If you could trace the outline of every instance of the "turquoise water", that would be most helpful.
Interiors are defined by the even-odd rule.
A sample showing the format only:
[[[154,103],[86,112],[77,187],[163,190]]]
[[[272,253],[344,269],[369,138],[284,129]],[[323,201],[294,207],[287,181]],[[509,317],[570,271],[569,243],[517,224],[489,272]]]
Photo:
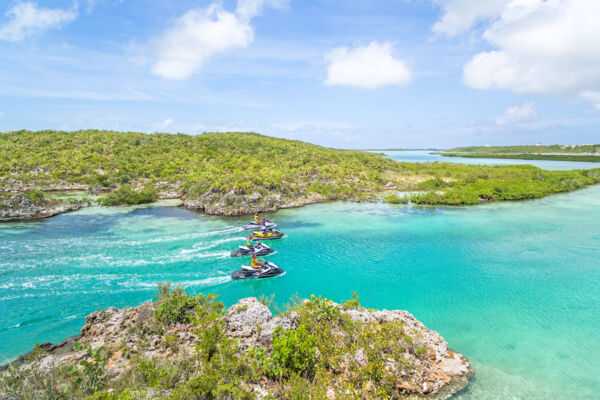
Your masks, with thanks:
[[[384,154],[393,160],[405,162],[445,162],[484,165],[522,165],[524,164],[533,165],[543,169],[552,170],[562,170],[589,169],[600,168],[600,163],[596,162],[578,162],[566,161],[544,160],[526,160],[504,159],[473,158],[453,157],[445,157],[440,155],[432,154],[432,150],[407,150],[403,151],[376,151]]]
[[[58,341],[79,331],[86,314],[101,307],[135,305],[153,297],[158,282],[179,282],[191,291],[216,292],[227,305],[242,297],[276,294],[276,302],[283,303],[292,295],[322,294],[337,301],[350,297],[353,290],[358,292],[364,305],[375,308],[406,308],[430,328],[439,331],[455,349],[468,357],[477,374],[468,390],[456,399],[593,399],[600,393],[600,226],[600,186],[534,201],[483,205],[466,208],[432,208],[339,202],[279,211],[272,216],[289,237],[268,243],[278,251],[269,258],[288,272],[271,280],[231,281],[229,276],[242,262],[228,257],[228,252],[242,241],[244,232],[236,227],[248,218],[218,218],[188,211],[162,203],[153,206],[120,208],[90,208],[44,220],[0,225],[0,354],[9,359],[31,348],[34,342]]]

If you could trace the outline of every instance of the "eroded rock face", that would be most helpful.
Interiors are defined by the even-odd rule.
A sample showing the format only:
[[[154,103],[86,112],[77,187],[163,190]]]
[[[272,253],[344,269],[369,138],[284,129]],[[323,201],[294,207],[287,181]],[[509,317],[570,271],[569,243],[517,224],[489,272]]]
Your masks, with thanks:
[[[4,199],[0,199],[0,221],[11,221],[32,219],[45,218],[62,213],[79,210],[84,205],[80,203],[69,204],[61,203],[49,203],[37,204],[33,202],[25,196],[20,194],[16,194]]]
[[[250,338],[257,335],[259,331],[265,323],[272,319],[272,315],[269,309],[255,298],[245,298],[240,300],[237,304],[229,308],[225,315],[225,321],[227,325],[227,332],[229,336],[244,339]]]
[[[309,204],[322,202],[328,199],[324,196],[315,193],[311,193],[306,196],[297,196],[287,197],[277,193],[271,193],[264,196],[257,192],[247,195],[241,195],[231,191],[225,194],[214,193],[209,191],[197,197],[183,199],[183,207],[193,210],[201,210],[210,215],[218,215],[235,216],[252,214],[260,212],[272,212],[280,209],[298,207]]]
[[[103,346],[114,350],[106,368],[114,377],[128,368],[133,356],[149,359],[181,357],[193,353],[197,343],[196,327],[191,324],[177,324],[169,325],[166,332],[161,330],[154,316],[155,304],[149,302],[136,307],[127,307],[119,309],[113,307],[95,312],[86,317],[80,336],[71,338],[56,346],[45,344],[48,355],[40,361],[40,365],[55,365],[67,362],[74,362],[86,357],[85,351],[73,351],[73,344],[78,341],[96,348]],[[448,349],[446,341],[436,332],[429,330],[409,313],[401,310],[370,311],[365,309],[346,310],[336,305],[354,321],[378,324],[400,320],[404,333],[417,345],[426,349],[425,356],[418,357],[408,351],[403,356],[412,368],[406,369],[404,365],[395,365],[392,359],[385,367],[399,377],[405,386],[398,387],[406,392],[405,399],[445,399],[467,386],[472,373],[467,359],[460,354]],[[224,316],[226,335],[238,339],[240,352],[250,347],[271,347],[273,331],[279,326],[285,330],[292,330],[298,327],[299,317],[295,310],[285,315],[273,316],[270,310],[256,298],[245,298],[228,308]],[[367,355],[361,348],[349,355],[348,362],[360,365],[367,364]],[[268,393],[268,386],[257,386],[256,393]],[[22,357],[17,363],[24,363],[26,359]]]

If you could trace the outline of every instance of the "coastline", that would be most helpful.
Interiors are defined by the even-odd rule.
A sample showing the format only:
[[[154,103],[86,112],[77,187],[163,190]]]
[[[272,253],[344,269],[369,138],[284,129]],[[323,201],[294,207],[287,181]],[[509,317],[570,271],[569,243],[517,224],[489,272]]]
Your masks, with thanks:
[[[328,197],[315,193],[310,193],[310,196],[302,196],[295,198],[286,197],[278,193],[263,197],[247,196],[238,196],[231,192],[222,196],[214,195],[207,199],[202,197],[189,199],[177,192],[158,192],[157,201],[149,203],[141,203],[136,205],[151,204],[166,200],[176,200],[180,202],[177,206],[193,211],[200,212],[210,215],[228,217],[249,215],[265,212],[275,212],[281,209],[286,209],[302,207],[307,205],[325,203],[333,201],[376,202],[383,201],[390,204],[408,204],[411,200],[411,196],[425,195],[429,193],[439,194],[441,193],[396,190],[395,188],[389,188],[385,190],[370,193],[359,199],[354,196],[334,196]],[[49,218],[60,214],[77,211],[90,205],[80,201],[76,203],[62,203],[49,208],[41,208],[36,213],[23,215],[21,211],[7,217],[0,217],[0,223],[7,222],[30,221]],[[444,206],[448,207],[465,206],[473,206],[495,202],[508,202],[533,200],[550,196],[554,194],[566,193],[575,191],[599,184],[597,183],[578,188],[557,192],[534,198],[497,200],[482,198],[475,204],[431,203],[413,203],[417,206]],[[90,194],[86,191],[62,186],[55,189],[37,188],[33,189],[47,192],[57,192]],[[112,207],[132,206],[130,205],[117,205]],[[15,193],[13,192],[0,192],[1,193]]]

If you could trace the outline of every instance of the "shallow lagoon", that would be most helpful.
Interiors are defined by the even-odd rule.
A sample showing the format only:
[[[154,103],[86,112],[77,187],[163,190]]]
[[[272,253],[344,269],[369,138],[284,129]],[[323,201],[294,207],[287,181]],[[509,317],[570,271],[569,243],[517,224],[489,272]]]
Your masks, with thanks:
[[[248,218],[218,218],[188,211],[167,202],[146,206],[107,209],[96,207],[35,222],[0,224],[0,354],[8,359],[30,349],[34,342],[58,341],[79,331],[86,314],[101,307],[135,305],[152,298],[158,282],[179,282],[191,291],[216,292],[227,305],[242,297],[276,294],[276,301],[283,304],[292,295],[322,294],[338,301],[358,292],[364,305],[376,308],[405,308],[432,329],[439,331],[455,349],[469,358],[477,374],[468,390],[456,399],[591,399],[600,392],[600,349],[598,345],[600,319],[600,185],[579,191],[534,201],[494,204],[463,208],[435,208],[340,202],[279,211],[273,216],[289,237],[269,244],[278,251],[269,259],[288,271],[282,277],[257,281],[230,281],[229,276],[242,260],[228,258],[229,251],[242,242],[245,232],[236,227]]]

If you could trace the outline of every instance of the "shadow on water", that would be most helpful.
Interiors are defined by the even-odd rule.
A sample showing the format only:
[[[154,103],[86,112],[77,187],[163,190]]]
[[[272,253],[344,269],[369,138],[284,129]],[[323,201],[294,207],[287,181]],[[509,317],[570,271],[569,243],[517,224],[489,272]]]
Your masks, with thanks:
[[[199,213],[185,209],[186,208],[171,206],[158,206],[154,207],[145,207],[132,209],[129,213],[125,215],[132,216],[148,216],[159,217],[174,218],[184,220],[188,220],[192,217],[198,215]]]

